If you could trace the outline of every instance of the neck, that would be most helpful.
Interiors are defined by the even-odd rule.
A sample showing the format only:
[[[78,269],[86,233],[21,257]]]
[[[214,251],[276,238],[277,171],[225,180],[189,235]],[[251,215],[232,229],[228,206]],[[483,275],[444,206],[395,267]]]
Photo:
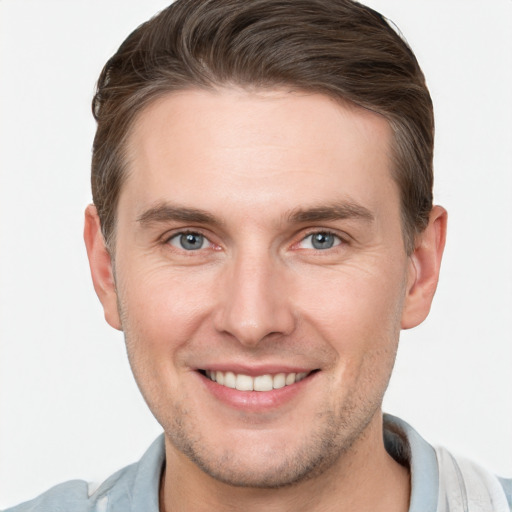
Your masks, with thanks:
[[[378,511],[407,512],[409,506],[410,480],[408,469],[397,463],[384,449],[381,414],[377,414],[364,432],[342,456],[328,469],[315,477],[292,486],[274,489],[235,487],[216,480],[205,473],[179,451],[166,439],[166,470],[163,475],[160,496],[160,512],[204,512],[214,510],[218,512],[231,512],[242,510],[249,512],[265,510],[271,512],[333,511],[340,512],[354,511],[363,512]]]

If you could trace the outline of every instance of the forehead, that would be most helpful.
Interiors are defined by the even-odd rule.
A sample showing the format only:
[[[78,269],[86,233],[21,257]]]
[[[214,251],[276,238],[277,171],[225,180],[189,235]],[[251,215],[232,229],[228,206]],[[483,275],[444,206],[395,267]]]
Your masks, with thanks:
[[[372,206],[386,187],[396,199],[395,185],[391,178],[390,167],[391,128],[382,116],[351,105],[343,105],[324,95],[281,90],[249,91],[232,88],[209,91],[189,90],[170,94],[154,102],[139,115],[128,138],[128,176],[119,200],[137,204],[136,208],[145,208],[150,203],[161,201],[200,203],[204,207],[237,207],[242,211],[252,206],[256,208],[277,204],[284,208],[295,208],[300,203],[332,202],[344,198]]]

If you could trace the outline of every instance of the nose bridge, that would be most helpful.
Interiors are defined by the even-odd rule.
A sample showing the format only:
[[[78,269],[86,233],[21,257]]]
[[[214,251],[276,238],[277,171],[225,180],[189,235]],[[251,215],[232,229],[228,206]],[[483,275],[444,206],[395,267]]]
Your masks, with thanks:
[[[237,252],[230,263],[229,269],[225,274],[224,281],[221,285],[224,289],[217,314],[217,329],[232,335],[242,344],[248,346],[256,346],[262,339],[271,334],[289,334],[294,328],[294,316],[287,292],[285,270],[284,266],[277,256],[272,254],[269,250],[253,248],[246,248]]]

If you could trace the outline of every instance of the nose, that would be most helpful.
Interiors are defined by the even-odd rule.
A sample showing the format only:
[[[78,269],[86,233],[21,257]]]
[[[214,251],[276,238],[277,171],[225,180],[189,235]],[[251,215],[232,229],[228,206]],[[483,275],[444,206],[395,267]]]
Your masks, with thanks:
[[[238,340],[240,344],[249,347],[255,347],[271,335],[288,335],[294,330],[296,321],[284,268],[272,255],[267,254],[257,255],[248,251],[234,259],[218,284],[220,293],[218,305],[214,317],[215,328],[220,332],[228,333]]]

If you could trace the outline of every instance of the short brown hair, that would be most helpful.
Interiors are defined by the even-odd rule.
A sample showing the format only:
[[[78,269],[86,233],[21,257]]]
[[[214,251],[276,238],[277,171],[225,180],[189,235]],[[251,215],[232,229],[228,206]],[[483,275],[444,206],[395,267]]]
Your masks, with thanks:
[[[434,121],[432,104],[422,71],[411,49],[379,13],[352,0],[179,0],[133,31],[102,70],[93,101],[93,112],[98,124],[93,147],[92,170],[92,190],[107,245],[111,245],[115,231],[116,210],[120,191],[125,175],[125,143],[135,117],[152,101],[173,91],[194,88],[208,89],[228,85],[252,88],[287,88],[322,93],[339,100],[350,102],[380,114],[388,120],[393,131],[393,176],[400,190],[402,219],[406,251],[412,252],[415,236],[426,227],[432,206]]]

